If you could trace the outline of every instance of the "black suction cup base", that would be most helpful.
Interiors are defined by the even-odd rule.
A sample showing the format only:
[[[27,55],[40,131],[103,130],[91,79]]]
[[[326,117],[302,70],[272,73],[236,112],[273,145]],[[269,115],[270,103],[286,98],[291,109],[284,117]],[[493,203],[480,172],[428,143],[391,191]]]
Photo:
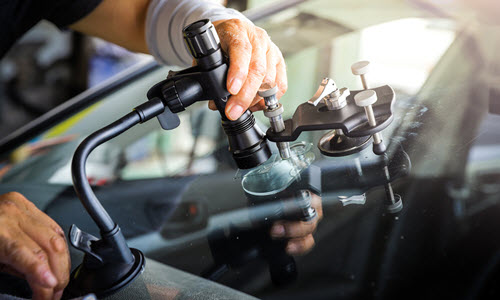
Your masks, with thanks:
[[[96,268],[89,268],[85,265],[85,261],[73,271],[70,277],[70,282],[64,293],[63,299],[78,297],[92,293],[95,294],[98,299],[108,296],[116,292],[130,284],[137,276],[141,274],[145,267],[145,258],[143,253],[139,250],[130,247],[130,249],[134,257],[134,264],[109,264]]]
[[[350,155],[361,151],[369,146],[371,140],[371,136],[365,137],[351,138],[346,136],[342,134],[338,134],[336,130],[334,130],[324,135],[318,142],[318,147],[321,153],[326,156],[334,157],[338,157]]]

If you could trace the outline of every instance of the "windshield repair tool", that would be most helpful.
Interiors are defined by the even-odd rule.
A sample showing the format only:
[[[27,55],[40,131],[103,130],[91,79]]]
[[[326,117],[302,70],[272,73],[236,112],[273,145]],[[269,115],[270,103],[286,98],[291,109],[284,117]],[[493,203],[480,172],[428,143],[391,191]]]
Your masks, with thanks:
[[[72,246],[85,253],[82,264],[71,274],[69,284],[65,291],[65,297],[77,297],[93,292],[100,298],[114,293],[129,284],[144,270],[145,260],[141,251],[129,248],[119,226],[111,218],[94,194],[87,178],[85,167],[88,156],[97,147],[137,125],[157,117],[163,129],[169,130],[178,127],[181,121],[176,114],[195,102],[213,99],[221,115],[222,125],[229,141],[229,149],[238,167],[242,169],[253,168],[267,161],[272,154],[265,136],[256,123],[253,114],[248,110],[236,121],[228,120],[225,115],[225,106],[230,94],[226,88],[228,65],[227,59],[223,54],[215,28],[209,20],[200,20],[186,27],[183,32],[185,41],[190,52],[196,61],[196,66],[174,73],[170,73],[168,78],[153,86],[147,93],[148,101],[140,105],[127,115],[90,135],[81,143],[75,152],[72,163],[72,174],[75,191],[81,202],[100,230],[101,239],[87,233],[72,225],[69,234],[69,240]]]
[[[221,49],[219,38],[212,23],[208,20],[200,20],[184,28],[184,37],[187,47],[196,62],[196,66],[177,72],[171,72],[166,80],[159,82],[147,92],[148,100],[161,99],[166,107],[164,112],[157,117],[163,129],[168,130],[176,128],[180,123],[177,113],[183,111],[195,102],[212,99],[221,115],[223,128],[228,138],[230,151],[239,169],[249,169],[257,166],[267,161],[272,154],[263,131],[259,128],[252,113],[248,109],[238,120],[232,121],[225,116],[226,103],[230,95],[226,88],[228,61]]]
[[[330,156],[343,156],[355,153],[364,149],[369,145],[370,137],[354,137],[350,138],[345,136],[341,128],[335,129],[325,135],[319,140],[318,145],[319,150],[325,155]],[[350,94],[349,89],[343,88],[339,90],[333,80],[328,78],[324,78],[317,92],[308,102],[316,107],[320,101],[323,100],[327,110],[332,111],[342,110],[347,104],[347,98]]]
[[[351,155],[359,152],[364,149],[373,141],[373,152],[377,155],[383,156],[386,161],[386,150],[381,131],[391,124],[394,118],[393,113],[395,102],[395,91],[387,85],[372,89],[368,89],[368,84],[366,78],[370,65],[369,61],[362,61],[351,65],[352,74],[360,76],[364,91],[351,91],[346,88],[339,89],[332,79],[324,78],[314,96],[305,103],[298,106],[292,118],[284,121],[284,129],[279,131],[270,128],[267,132],[268,139],[277,143],[295,141],[303,131],[333,130],[324,135],[318,142],[318,148],[323,155],[335,157]],[[386,180],[385,187],[387,198],[386,204],[388,212],[397,213],[402,209],[401,197],[394,194],[390,181],[391,177],[386,163],[383,171]]]
[[[267,136],[270,141],[277,142],[290,142],[296,140],[303,131],[335,130],[326,134],[319,140],[318,147],[322,154],[329,156],[345,156],[359,152],[368,146],[372,136],[374,135],[373,152],[378,155],[383,155],[385,148],[379,133],[393,122],[393,112],[395,101],[395,91],[387,85],[373,89],[373,93],[377,94],[378,102],[370,104],[370,108],[359,107],[354,100],[357,94],[364,91],[350,91],[346,88],[338,89],[333,79],[325,78],[315,94],[310,100],[298,106],[292,118],[284,121],[285,129],[280,132],[276,132],[271,129],[267,131]],[[365,81],[365,75],[368,68],[367,62],[361,70],[356,69]],[[365,104],[362,100],[359,104]]]
[[[282,115],[284,111],[282,104],[278,102],[276,95],[278,91],[278,87],[276,85],[274,88],[258,92],[259,96],[263,97],[265,104],[264,115],[269,118],[271,127],[270,128],[275,132],[282,132],[285,128],[285,127]],[[288,142],[276,142],[277,146],[282,159],[286,159],[290,158],[290,147]]]

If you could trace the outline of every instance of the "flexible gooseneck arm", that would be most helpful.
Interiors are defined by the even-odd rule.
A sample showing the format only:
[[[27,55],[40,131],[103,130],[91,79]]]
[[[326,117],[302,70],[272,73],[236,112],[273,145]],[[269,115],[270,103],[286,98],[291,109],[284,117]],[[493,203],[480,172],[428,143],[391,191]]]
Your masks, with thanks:
[[[88,136],[79,146],[75,152],[72,163],[72,172],[74,188],[77,195],[87,211],[99,228],[102,238],[99,242],[95,241],[93,245],[87,245],[82,240],[82,236],[86,235],[75,227],[70,234],[70,241],[74,246],[90,255],[94,259],[90,264],[105,264],[110,261],[120,261],[128,263],[133,261],[133,257],[118,226],[112,219],[94,194],[88,181],[85,168],[88,157],[92,151],[100,145],[110,140],[138,124],[146,121],[160,114],[164,111],[165,107],[163,103],[160,99],[154,99],[137,107],[131,112],[118,120]],[[105,249],[113,248],[115,254],[111,257],[107,257],[108,252]],[[93,239],[87,235],[86,237]]]
[[[121,134],[136,125],[144,122],[162,113],[165,107],[160,99],[157,100],[149,101],[139,106],[130,113],[107,126],[95,132],[89,136],[80,144],[75,153],[72,162],[72,172],[74,188],[77,195],[88,212],[97,225],[102,233],[112,232],[116,225],[94,194],[87,178],[85,167],[87,159],[90,154],[95,148]]]
[[[78,147],[74,155],[72,163],[72,172],[74,188],[77,195],[87,211],[99,228],[102,233],[111,232],[116,225],[94,194],[90,185],[87,179],[85,167],[89,154],[98,146],[112,139],[141,122],[141,118],[137,112],[133,111],[120,119],[101,129],[88,136]]]
[[[213,99],[217,105],[222,117],[222,125],[228,137],[230,148],[237,165],[244,169],[254,167],[266,161],[272,155],[263,133],[258,127],[251,112],[247,111],[236,122],[225,119],[225,105],[229,95],[226,86],[228,65],[222,52],[215,29],[209,20],[202,20],[187,27],[184,32],[186,42],[197,62],[197,66],[173,74],[163,81],[153,86],[148,92],[147,96],[149,101],[140,105],[127,115],[92,134],[83,141],[75,152],[72,163],[73,182],[76,193],[87,211],[99,228],[101,239],[84,232],[74,225],[70,228],[69,239],[71,244],[86,254],[83,262],[72,274],[68,290],[75,295],[85,292],[94,292],[100,296],[109,294],[121,288],[132,281],[140,272],[144,265],[144,255],[138,250],[129,248],[119,227],[111,218],[94,194],[88,181],[85,166],[89,155],[95,148],[121,134],[133,127],[157,116],[162,127],[168,130],[177,127],[180,121],[176,113],[183,111],[187,107],[198,101]]]
[[[88,181],[85,167],[89,155],[95,148],[128,130],[134,126],[159,115],[165,111],[165,104],[158,98],[154,98],[136,108],[125,116],[88,136],[79,146],[75,152],[72,163],[72,176],[75,191],[81,202],[100,230],[100,239],[85,232],[73,225],[69,233],[69,240],[72,245],[85,253],[83,262],[71,275],[70,282],[65,292],[67,298],[79,296],[92,292],[100,297],[111,294],[133,281],[142,271],[145,263],[144,256],[139,250],[129,248],[119,226],[111,218],[94,194]]]

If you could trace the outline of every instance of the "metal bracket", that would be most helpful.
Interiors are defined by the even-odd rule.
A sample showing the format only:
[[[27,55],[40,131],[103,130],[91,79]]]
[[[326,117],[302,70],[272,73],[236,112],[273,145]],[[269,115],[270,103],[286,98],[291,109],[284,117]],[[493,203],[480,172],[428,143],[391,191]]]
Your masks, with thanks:
[[[96,261],[101,264],[103,263],[103,259],[92,250],[91,246],[93,242],[100,241],[97,237],[83,231],[73,224],[70,229],[69,236],[69,240],[72,246],[81,251],[87,254],[91,257]]]
[[[361,91],[351,91],[351,93],[347,98],[347,105],[343,108],[339,110],[329,110],[325,103],[318,103],[316,107],[314,104],[322,99],[318,97],[324,94],[329,85],[328,81],[323,80],[322,85],[325,88],[319,88],[320,95],[314,97],[307,102],[300,105],[296,110],[292,118],[285,121],[285,131],[279,132],[267,131],[267,136],[270,141],[277,142],[287,142],[296,140],[303,131],[313,131],[333,129],[341,129],[347,137],[363,137],[372,135],[385,129],[393,120],[393,112],[395,101],[395,93],[393,89],[387,85],[373,89],[376,93],[378,97],[377,103],[373,105],[373,109],[377,123],[376,127],[371,127],[368,123],[364,108],[356,105],[353,97]]]

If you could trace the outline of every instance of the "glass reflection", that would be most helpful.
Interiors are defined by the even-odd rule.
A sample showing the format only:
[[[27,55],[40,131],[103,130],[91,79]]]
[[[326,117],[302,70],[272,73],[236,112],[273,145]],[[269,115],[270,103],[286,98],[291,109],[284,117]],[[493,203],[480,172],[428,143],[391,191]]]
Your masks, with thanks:
[[[300,174],[311,165],[315,158],[315,154],[311,151],[312,143],[301,142],[290,145],[291,157],[288,159],[281,159],[279,155],[275,153],[267,162],[251,170],[242,177],[242,186],[244,191],[252,195],[261,196],[266,196],[275,194],[281,192],[291,185],[294,180],[300,179]]]

